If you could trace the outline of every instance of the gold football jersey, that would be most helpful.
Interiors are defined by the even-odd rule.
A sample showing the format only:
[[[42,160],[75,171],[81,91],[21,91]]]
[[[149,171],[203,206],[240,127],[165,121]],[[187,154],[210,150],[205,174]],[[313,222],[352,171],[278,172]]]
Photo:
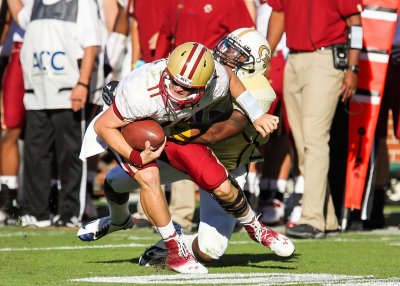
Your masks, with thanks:
[[[230,138],[218,142],[210,147],[223,165],[229,170],[248,164],[251,161],[261,161],[262,157],[256,147],[256,146],[264,144],[268,141],[269,136],[263,138],[249,121],[248,126],[240,133]],[[268,81],[263,75],[259,75],[241,81],[246,88],[258,102],[264,112],[267,112],[274,101],[276,97],[275,93]],[[222,113],[230,113],[234,109],[239,110],[241,113],[246,114],[239,105],[232,101],[232,97],[228,97],[206,108],[196,115],[196,121],[199,122],[209,123],[216,116]]]

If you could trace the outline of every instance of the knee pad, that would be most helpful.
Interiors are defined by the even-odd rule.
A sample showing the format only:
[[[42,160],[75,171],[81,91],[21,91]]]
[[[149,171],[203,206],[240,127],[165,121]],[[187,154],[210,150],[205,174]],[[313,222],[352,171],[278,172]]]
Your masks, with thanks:
[[[226,212],[235,216],[240,215],[246,210],[247,206],[248,203],[243,191],[239,185],[234,178],[229,175],[228,178],[233,186],[237,189],[238,189],[238,194],[236,198],[235,198],[233,202],[225,202],[218,198],[214,193],[210,193],[210,194],[220,205]]]
[[[218,232],[218,230],[208,225],[203,225],[199,228],[198,239],[198,244],[200,251],[207,255],[215,260],[219,259],[225,252],[228,246],[229,242],[229,238],[225,236]]]
[[[115,192],[113,188],[111,186],[107,181],[107,179],[105,179],[104,182],[104,190],[106,198],[112,202],[116,203],[117,204],[123,204],[129,200],[129,193],[119,193]]]

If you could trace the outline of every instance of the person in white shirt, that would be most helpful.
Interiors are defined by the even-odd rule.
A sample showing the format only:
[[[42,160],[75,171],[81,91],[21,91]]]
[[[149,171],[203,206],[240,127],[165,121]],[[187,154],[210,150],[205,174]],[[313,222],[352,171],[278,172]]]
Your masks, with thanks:
[[[25,93],[24,100],[26,111],[26,128],[24,150],[24,214],[22,218],[22,226],[46,227],[51,225],[73,227],[79,226],[83,211],[86,186],[86,170],[79,158],[79,152],[85,126],[84,121],[84,108],[88,99],[90,78],[96,58],[97,51],[102,42],[99,27],[98,7],[94,0],[34,0],[24,4],[19,0],[9,0],[8,3],[13,17],[26,32],[20,55],[24,76]],[[50,221],[48,204],[50,193],[50,182],[53,164],[53,159],[56,163],[61,183],[59,195],[57,215]]]

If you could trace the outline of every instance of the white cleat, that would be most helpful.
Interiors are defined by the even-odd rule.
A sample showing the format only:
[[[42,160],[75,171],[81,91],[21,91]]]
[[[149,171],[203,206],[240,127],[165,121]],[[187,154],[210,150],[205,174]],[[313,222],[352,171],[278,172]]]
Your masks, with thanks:
[[[284,235],[274,231],[271,229],[265,226],[256,218],[252,222],[245,224],[244,223],[244,227],[248,233],[249,236],[255,241],[263,245],[268,247],[277,255],[283,257],[287,257],[291,256],[294,252],[295,248],[291,240]]]
[[[118,225],[112,224],[110,216],[104,217],[90,222],[83,226],[79,229],[77,235],[80,240],[85,241],[94,241],[99,239],[108,234],[119,230],[123,230],[128,229],[133,227],[134,223],[133,219],[130,215],[127,221],[122,225]]]
[[[194,256],[190,253],[183,240],[176,232],[174,235],[164,241],[165,245],[167,249],[166,264],[173,270],[179,273],[192,274],[204,274],[208,273],[208,269],[198,262]]]

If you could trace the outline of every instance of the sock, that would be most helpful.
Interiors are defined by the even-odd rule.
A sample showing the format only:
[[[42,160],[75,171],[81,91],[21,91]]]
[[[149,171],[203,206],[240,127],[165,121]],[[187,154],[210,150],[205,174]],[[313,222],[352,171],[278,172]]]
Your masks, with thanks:
[[[303,194],[304,192],[304,176],[296,176],[294,177],[295,187],[294,192],[297,194]]]
[[[172,220],[170,220],[170,221],[166,226],[160,227],[156,227],[157,230],[161,236],[163,240],[165,240],[169,238],[174,235],[176,231],[172,222]]]
[[[127,220],[127,218],[131,215],[129,211],[129,200],[122,204],[117,204],[109,200],[107,200],[111,219],[111,222],[116,225],[120,225],[124,224]]]
[[[3,184],[7,185],[9,189],[18,189],[18,178],[15,174],[15,176],[6,176],[2,175],[1,177],[0,175],[0,180],[1,184]]]
[[[255,217],[255,212],[250,208],[248,213],[245,216],[237,218],[237,219],[241,224],[245,224],[251,222]]]

